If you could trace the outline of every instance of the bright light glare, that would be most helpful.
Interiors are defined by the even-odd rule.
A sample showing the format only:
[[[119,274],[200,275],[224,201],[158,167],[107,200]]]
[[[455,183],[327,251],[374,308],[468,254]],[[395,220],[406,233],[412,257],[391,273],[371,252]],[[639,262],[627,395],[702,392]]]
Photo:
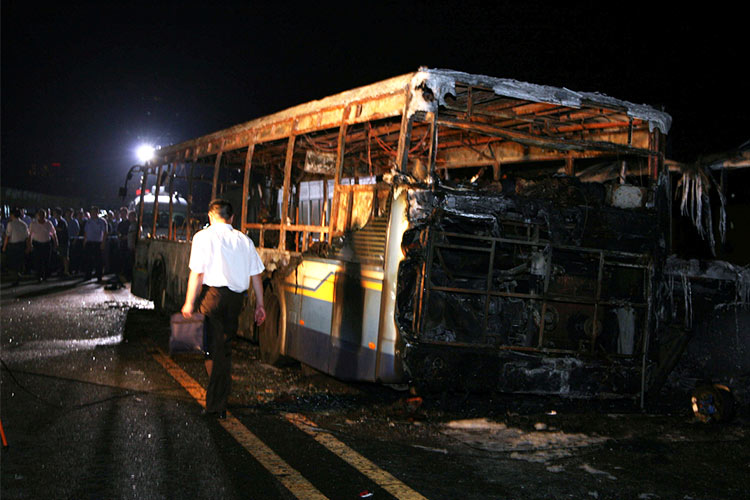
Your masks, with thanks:
[[[144,144],[137,147],[136,154],[140,162],[144,163],[152,159],[154,155],[154,147],[148,144]]]

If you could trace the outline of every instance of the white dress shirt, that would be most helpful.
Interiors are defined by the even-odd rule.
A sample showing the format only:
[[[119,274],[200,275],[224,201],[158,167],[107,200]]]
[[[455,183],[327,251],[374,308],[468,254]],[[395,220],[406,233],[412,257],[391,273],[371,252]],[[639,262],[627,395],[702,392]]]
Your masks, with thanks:
[[[193,238],[189,263],[189,267],[192,271],[203,274],[203,284],[215,287],[227,287],[234,292],[241,293],[248,289],[251,276],[259,274],[265,269],[251,239],[235,229],[229,224],[215,222],[208,227],[198,232]]]
[[[9,220],[8,224],[6,228],[6,235],[8,239],[8,244],[16,243],[25,242],[28,237],[29,233],[29,229],[25,222],[19,219]]]
[[[29,231],[32,242],[49,243],[52,239],[52,234],[55,233],[55,229],[51,222],[47,219],[42,223],[41,223],[34,219],[29,227]]]

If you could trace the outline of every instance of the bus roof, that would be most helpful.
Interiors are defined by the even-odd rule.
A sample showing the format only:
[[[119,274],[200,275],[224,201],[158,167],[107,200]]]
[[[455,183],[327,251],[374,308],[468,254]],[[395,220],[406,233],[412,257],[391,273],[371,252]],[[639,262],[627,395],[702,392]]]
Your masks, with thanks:
[[[664,135],[670,130],[671,116],[650,106],[617,99],[595,92],[580,92],[562,88],[523,82],[511,79],[470,74],[452,70],[420,68],[418,71],[406,74],[302,104],[259,118],[177,144],[157,149],[152,165],[164,164],[171,161],[188,160],[220,151],[245,146],[252,142],[261,142],[288,137],[292,130],[295,134],[330,128],[344,119],[347,123],[359,123],[374,119],[398,116],[405,111],[410,116],[417,112],[433,112],[449,98],[458,94],[457,88],[479,88],[493,92],[496,96],[516,100],[528,109],[531,102],[546,106],[540,110],[548,114],[551,107],[575,110],[587,109],[606,110],[622,118],[646,122],[650,131],[657,129]]]

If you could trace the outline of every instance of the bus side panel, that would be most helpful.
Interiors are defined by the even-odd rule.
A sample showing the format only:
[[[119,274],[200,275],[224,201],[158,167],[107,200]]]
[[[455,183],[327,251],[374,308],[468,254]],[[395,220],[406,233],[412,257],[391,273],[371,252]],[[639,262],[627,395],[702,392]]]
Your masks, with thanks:
[[[150,299],[149,282],[149,244],[151,240],[143,239],[136,243],[135,260],[133,270],[133,275],[131,285],[131,293],[139,297],[146,299]]]
[[[177,310],[183,303],[187,287],[187,281],[189,273],[188,264],[190,249],[190,245],[184,242],[178,242],[163,240],[154,240],[145,238],[137,241],[135,260],[131,285],[131,293],[139,297],[152,300],[155,291],[151,289],[157,273],[162,273],[161,279],[165,288],[166,298],[166,306],[171,310]]]
[[[294,273],[287,277],[286,288],[288,314],[287,312],[286,354],[321,371],[327,372],[331,344],[330,339],[333,293],[333,284],[336,265],[327,263],[311,261],[303,261]]]
[[[332,344],[328,372],[338,378],[344,379],[374,381],[375,375],[377,339],[382,281],[363,274],[359,264],[346,261],[341,271],[336,274],[336,284],[331,343]]]
[[[167,295],[169,303],[175,307],[175,312],[179,311],[184,302],[187,290],[187,286],[189,275],[189,260],[191,248],[190,244],[183,241],[172,241],[166,240],[161,242],[162,245],[158,247],[165,262],[167,271]]]
[[[291,356],[296,358],[295,353],[297,350],[299,341],[298,322],[301,297],[295,293],[294,288],[285,287],[284,292],[284,299],[286,314],[286,323],[285,334],[286,336],[283,349],[284,354]]]

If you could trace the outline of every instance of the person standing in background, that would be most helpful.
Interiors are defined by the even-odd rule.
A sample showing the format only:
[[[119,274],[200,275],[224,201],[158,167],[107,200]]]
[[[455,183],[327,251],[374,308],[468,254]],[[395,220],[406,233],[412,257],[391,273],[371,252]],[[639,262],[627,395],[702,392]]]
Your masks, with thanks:
[[[126,266],[125,275],[128,281],[132,281],[133,275],[133,270],[135,259],[135,252],[139,231],[139,227],[137,223],[136,211],[128,211],[128,222],[127,245],[128,256]]]
[[[65,211],[65,219],[68,225],[69,243],[69,273],[74,274],[80,270],[82,249],[81,240],[79,239],[80,229],[79,221],[75,217],[75,211],[71,208],[67,208]]]
[[[58,253],[60,258],[61,268],[59,272],[60,277],[70,277],[69,266],[69,249],[70,235],[67,221],[63,217],[62,208],[55,208],[53,212],[56,223],[55,227],[57,235],[58,247]]]
[[[11,210],[10,217],[5,232],[2,251],[6,253],[9,269],[13,278],[12,286],[18,286],[24,263],[24,259],[29,231],[28,227],[20,218],[21,212],[17,209]]]
[[[99,217],[99,208],[94,205],[91,209],[91,217],[85,222],[83,243],[84,251],[84,258],[85,280],[91,279],[92,268],[94,268],[98,282],[102,282],[103,266],[103,252],[105,248],[107,236],[107,222],[103,219]]]
[[[26,212],[24,208],[20,208],[20,215],[19,219],[21,220],[29,227],[32,221],[32,219]]]
[[[39,282],[46,280],[48,276],[52,249],[57,247],[57,235],[53,224],[47,219],[45,210],[39,210],[36,218],[29,227],[29,236],[27,242],[27,250],[32,252],[33,260]]]

